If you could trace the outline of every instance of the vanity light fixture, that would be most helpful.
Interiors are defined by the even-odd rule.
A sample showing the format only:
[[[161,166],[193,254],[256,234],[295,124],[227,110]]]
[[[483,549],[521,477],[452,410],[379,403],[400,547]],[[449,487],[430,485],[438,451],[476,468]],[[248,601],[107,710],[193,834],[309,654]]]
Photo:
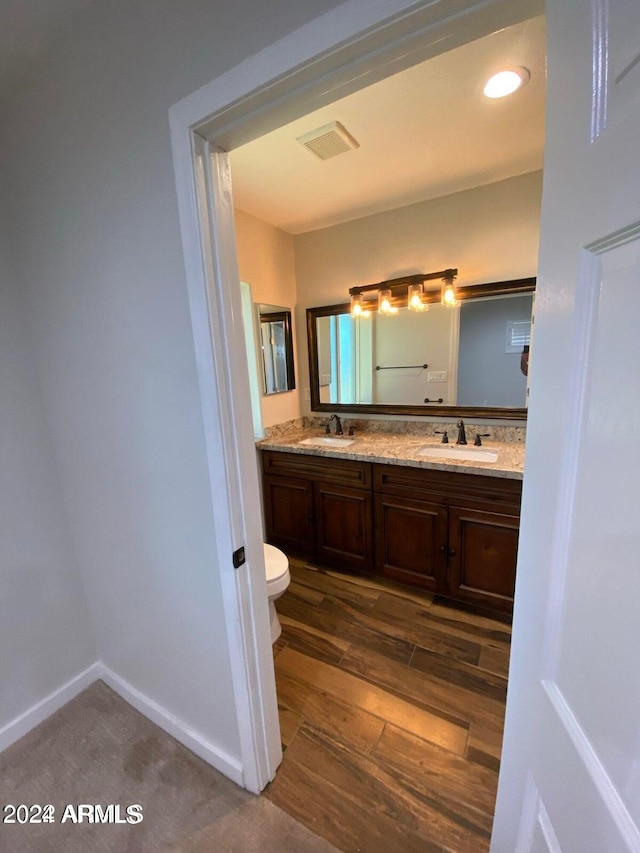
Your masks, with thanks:
[[[378,313],[385,315],[390,315],[398,313],[398,308],[392,304],[392,291],[388,288],[382,288],[378,290]]]
[[[371,312],[363,302],[361,295],[359,294],[351,294],[350,299],[351,313],[352,317],[359,318],[363,317],[366,318],[370,316]]]
[[[350,296],[350,312],[353,317],[360,317],[363,311],[362,300],[360,294],[354,294]]]
[[[522,67],[506,69],[493,75],[486,83],[483,90],[484,95],[491,99],[498,99],[510,95],[527,83],[530,77],[529,69]]]
[[[458,273],[458,269],[448,269],[436,272],[402,277],[368,285],[350,288],[350,308],[351,316],[355,318],[365,318],[371,316],[371,310],[368,306],[373,307],[376,303],[372,299],[364,299],[362,294],[369,292],[372,297],[377,297],[377,311],[383,315],[392,315],[397,314],[401,303],[406,296],[406,306],[413,311],[427,311],[430,303],[438,301],[438,290],[426,291],[423,285],[424,281],[442,279],[453,288],[453,282]],[[445,304],[457,304],[453,289],[453,301]]]
[[[429,311],[429,304],[424,299],[423,287],[421,283],[408,285],[407,301],[409,310],[418,312]]]
[[[455,279],[455,275],[444,275],[441,291],[441,304],[448,307],[455,307],[458,303],[457,295],[454,281]],[[447,271],[447,273],[451,273],[453,271]]]

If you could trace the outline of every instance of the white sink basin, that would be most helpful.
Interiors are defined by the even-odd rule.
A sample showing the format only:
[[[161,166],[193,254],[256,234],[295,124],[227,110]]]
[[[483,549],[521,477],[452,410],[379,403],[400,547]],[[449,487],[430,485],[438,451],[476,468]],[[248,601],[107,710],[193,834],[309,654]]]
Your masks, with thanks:
[[[318,437],[311,437],[300,441],[299,444],[302,445],[337,447],[346,447],[352,445],[355,441],[355,439],[349,438],[342,438],[330,436],[320,436]]]
[[[498,452],[480,447],[452,445],[428,445],[421,448],[417,451],[417,455],[435,458],[442,458],[484,462],[496,462],[498,458]]]

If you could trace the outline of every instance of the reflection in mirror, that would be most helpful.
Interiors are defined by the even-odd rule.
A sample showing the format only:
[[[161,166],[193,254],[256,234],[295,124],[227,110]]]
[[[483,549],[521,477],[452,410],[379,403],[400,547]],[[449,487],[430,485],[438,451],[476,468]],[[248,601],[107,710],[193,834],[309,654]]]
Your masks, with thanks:
[[[278,306],[259,304],[258,309],[260,324],[260,344],[262,359],[264,395],[268,395],[293,390],[295,386],[291,318],[291,313],[288,309]]]
[[[458,355],[458,373],[456,405],[463,406],[504,407],[526,407],[527,376],[521,369],[521,357],[530,340],[533,294],[520,295],[468,300],[461,304]]]
[[[488,417],[526,417],[527,367],[535,279],[459,288],[460,302],[454,309],[433,301],[426,312],[414,312],[402,307],[392,317],[373,313],[366,319],[352,319],[348,304],[308,310],[312,409],[323,411],[340,410],[411,414],[476,414]]]
[[[372,342],[373,323],[359,323],[348,313],[317,318],[317,331],[319,370],[319,394],[321,402],[330,403],[372,403],[374,390],[372,368],[373,347]]]

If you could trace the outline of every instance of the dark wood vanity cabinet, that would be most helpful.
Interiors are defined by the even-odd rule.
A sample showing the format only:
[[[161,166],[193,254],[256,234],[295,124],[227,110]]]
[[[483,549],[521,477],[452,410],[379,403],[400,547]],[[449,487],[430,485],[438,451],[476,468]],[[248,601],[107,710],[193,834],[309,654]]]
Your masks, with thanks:
[[[371,572],[373,563],[372,520],[372,497],[369,491],[318,481],[314,486],[314,498],[316,531],[315,552],[318,558],[338,566],[342,565],[357,569],[363,572]]]
[[[371,470],[370,463],[286,453],[264,451],[262,455],[267,537],[269,542],[291,552],[314,556],[327,563],[368,573],[372,571],[373,561]]]
[[[397,495],[379,494],[374,495],[375,529],[375,568],[377,573],[402,582],[420,586],[434,593],[446,584],[447,563],[447,527],[448,521],[446,507],[428,501]]]
[[[286,476],[277,476],[265,475],[263,479],[267,536],[270,543],[287,551],[306,555],[313,553],[315,544],[315,524],[313,504],[313,483],[307,480]]]
[[[373,474],[376,514],[376,572],[387,577],[421,586],[433,592],[495,612],[510,613],[513,606],[521,492],[521,481],[487,476],[405,466],[373,464]]]
[[[501,612],[511,612],[513,607],[519,526],[519,516],[516,512],[488,511],[462,506],[449,506],[448,594],[453,598]]]
[[[433,592],[496,613],[511,613],[513,601],[522,481],[480,475],[329,458],[282,452],[262,451],[267,540],[291,553],[312,556],[329,565],[372,573],[417,586]]]

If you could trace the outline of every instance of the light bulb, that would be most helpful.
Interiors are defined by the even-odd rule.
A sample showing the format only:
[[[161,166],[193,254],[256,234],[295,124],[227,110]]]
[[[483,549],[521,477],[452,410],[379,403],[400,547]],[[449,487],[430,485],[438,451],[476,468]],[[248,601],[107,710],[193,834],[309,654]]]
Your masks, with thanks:
[[[390,314],[395,313],[391,303],[392,295],[390,289],[382,289],[378,291],[378,311],[382,314]]]
[[[422,284],[414,284],[408,286],[408,308],[413,311],[424,311],[428,310],[428,304],[423,302]]]
[[[446,286],[444,294],[444,302],[450,305],[455,303],[455,295],[453,291],[453,286]]]
[[[456,291],[453,278],[444,278],[441,293],[441,303],[448,307],[453,307],[458,304]]]

